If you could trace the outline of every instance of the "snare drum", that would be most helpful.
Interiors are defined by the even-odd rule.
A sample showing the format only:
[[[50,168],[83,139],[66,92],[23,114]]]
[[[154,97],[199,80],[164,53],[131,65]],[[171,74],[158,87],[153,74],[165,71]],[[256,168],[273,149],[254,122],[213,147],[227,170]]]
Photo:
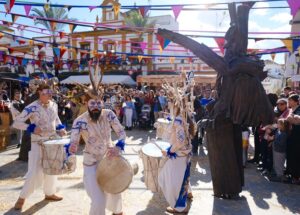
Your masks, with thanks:
[[[158,120],[157,118],[157,121],[154,126],[155,126],[156,130],[156,136],[157,138],[161,138],[162,140],[166,141],[168,140],[170,136],[169,131],[169,129],[168,129],[171,124],[169,120],[163,118],[159,118]]]
[[[76,167],[76,157],[77,156],[73,155],[68,156],[67,153],[66,148],[65,146],[70,143],[70,139],[55,139],[57,140],[52,140],[44,141],[41,146],[42,152],[42,165],[43,171],[45,174],[52,175],[62,175],[62,174],[74,172]]]
[[[144,169],[144,181],[147,188],[153,192],[159,192],[160,190],[158,183],[158,174],[160,170],[164,165],[168,158],[164,158],[160,149],[153,143],[148,143],[142,147],[142,149],[140,153],[143,163]],[[163,141],[156,140],[156,144],[160,146],[162,149],[166,150],[170,145],[170,143]]]

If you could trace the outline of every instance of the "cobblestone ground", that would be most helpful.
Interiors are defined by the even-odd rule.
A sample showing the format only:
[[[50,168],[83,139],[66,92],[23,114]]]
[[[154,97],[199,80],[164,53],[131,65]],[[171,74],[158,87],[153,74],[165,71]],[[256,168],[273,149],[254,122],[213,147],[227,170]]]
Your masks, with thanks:
[[[194,200],[191,203],[189,214],[195,215],[216,214],[214,215],[229,214],[247,215],[250,214],[278,215],[287,214],[300,214],[300,186],[269,182],[257,172],[255,166],[249,164],[245,170],[245,174],[246,186],[241,194],[243,198],[237,201],[227,200],[221,200],[213,197],[211,177],[206,150],[204,146],[197,157],[193,157],[191,181],[194,196]],[[23,178],[27,170],[27,164],[17,160],[19,150],[12,146],[5,151],[0,153],[0,214],[5,214],[9,215],[13,214],[70,215],[77,215],[88,214],[90,201],[84,189],[82,181],[82,156],[78,155],[78,167],[76,171],[69,175],[64,175],[59,177],[59,194],[64,196],[64,200],[60,202],[48,202],[43,200],[43,194],[42,189],[38,189],[29,199],[27,199],[22,212],[14,211],[13,206],[18,197],[21,188],[24,182]],[[154,194],[146,189],[145,185],[142,181],[143,177],[142,172],[143,168],[141,160],[139,159],[138,152],[142,146],[154,137],[154,132],[136,130],[127,132],[128,139],[126,144],[128,144],[125,155],[128,159],[138,161],[140,170],[134,177],[133,182],[129,188],[123,194],[123,199],[124,211],[126,215],[160,215],[167,214],[165,211],[167,204],[164,198],[161,194]]]

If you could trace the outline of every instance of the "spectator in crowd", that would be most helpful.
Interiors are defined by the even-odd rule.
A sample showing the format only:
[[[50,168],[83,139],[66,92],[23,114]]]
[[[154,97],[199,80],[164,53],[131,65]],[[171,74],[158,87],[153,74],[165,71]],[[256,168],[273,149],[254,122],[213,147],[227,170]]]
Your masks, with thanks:
[[[150,116],[150,122],[152,128],[155,122],[154,111],[154,101],[155,95],[153,90],[151,90],[147,92],[145,99],[145,104],[146,104],[150,105],[151,109]]]
[[[9,107],[10,111],[11,112],[13,121],[15,120],[18,115],[22,112],[25,107],[24,101],[22,99],[22,95],[20,91],[16,90],[14,93],[14,95],[11,103]],[[18,149],[21,145],[22,141],[23,131],[18,129],[16,129],[17,137],[17,147]]]
[[[134,103],[132,100],[131,96],[130,95],[126,95],[125,97],[125,101],[123,102],[123,106],[125,117],[125,129],[127,130],[131,130],[132,128],[133,122],[132,124],[133,120],[133,112],[135,108]]]
[[[299,99],[299,95],[294,94],[289,97],[288,100],[289,107],[291,108],[291,112],[287,119],[288,121],[292,126],[288,142],[287,157],[287,173],[290,174],[290,175],[292,179],[292,183],[299,184],[300,184],[300,155],[300,112]]]
[[[283,92],[285,96],[285,98],[288,98],[291,91],[292,91],[291,87],[285,87],[283,91]]]
[[[154,121],[156,122],[159,117],[159,115],[162,110],[162,109],[159,99],[159,91],[156,91],[156,94],[154,98],[154,105],[153,109],[154,115]]]
[[[276,111],[276,115],[280,120],[281,118],[286,119],[289,115],[289,113],[290,111],[288,107],[288,100],[284,98],[280,98],[279,100],[278,98],[276,110],[275,113]]]
[[[167,110],[167,107],[168,103],[166,95],[165,97],[165,92],[162,88],[159,92],[159,94],[158,98],[160,106],[162,110],[161,109],[161,113],[159,113],[159,118],[163,118],[164,116],[164,112],[168,111]]]
[[[282,118],[278,120],[277,126],[277,130],[274,138],[273,147],[273,168],[275,172],[275,175],[270,178],[273,181],[283,181],[284,179],[284,166],[286,157],[286,153],[287,143],[288,137],[289,125],[288,121]]]

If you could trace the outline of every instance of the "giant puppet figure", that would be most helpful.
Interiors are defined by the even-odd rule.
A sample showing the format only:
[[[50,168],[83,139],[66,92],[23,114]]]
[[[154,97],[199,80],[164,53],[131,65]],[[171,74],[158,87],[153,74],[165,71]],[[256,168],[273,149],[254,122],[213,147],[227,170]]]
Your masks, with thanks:
[[[217,72],[216,89],[218,93],[218,98],[211,110],[210,115],[210,119],[206,122],[206,126],[208,145],[208,152],[212,176],[214,195],[221,198],[232,198],[237,197],[242,190],[244,183],[244,174],[242,164],[242,138],[241,125],[256,126],[261,122],[265,124],[273,122],[273,111],[261,82],[267,75],[263,72],[264,62],[253,56],[247,56],[248,36],[248,23],[249,11],[255,2],[244,2],[237,7],[234,3],[229,3],[229,11],[231,20],[230,27],[225,36],[225,43],[224,47],[225,51],[224,58],[218,55],[205,45],[197,42],[185,36],[163,29],[158,29],[158,34],[192,51],[193,53]]]

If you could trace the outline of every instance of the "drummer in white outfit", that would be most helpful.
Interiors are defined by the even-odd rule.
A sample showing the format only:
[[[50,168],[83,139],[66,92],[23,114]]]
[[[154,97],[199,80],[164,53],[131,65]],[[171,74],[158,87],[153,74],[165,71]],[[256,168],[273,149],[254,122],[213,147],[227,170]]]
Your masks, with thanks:
[[[188,198],[192,198],[190,183],[190,154],[192,147],[190,142],[190,138],[193,128],[192,122],[190,122],[190,126],[187,122],[181,115],[186,113],[184,112],[180,114],[180,108],[175,106],[174,109],[174,113],[175,119],[171,123],[173,124],[167,128],[171,130],[168,133],[175,134],[170,136],[170,143],[171,145],[166,151],[162,151],[164,155],[169,158],[166,162],[163,167],[159,173],[158,178],[158,182],[161,189],[166,199],[170,206],[167,208],[167,212],[172,213],[188,213],[187,202]]]
[[[126,135],[122,126],[113,111],[107,109],[103,109],[103,104],[99,97],[91,97],[87,95],[88,103],[88,111],[79,116],[74,122],[72,128],[70,153],[76,153],[81,134],[86,144],[83,153],[84,175],[83,180],[85,188],[91,200],[90,215],[105,215],[105,208],[111,211],[116,215],[122,215],[122,201],[121,194],[109,194],[104,192],[99,186],[97,182],[96,173],[97,165],[106,153],[110,156],[117,156],[124,148]],[[115,147],[111,143],[111,127],[113,129],[119,138],[118,142]]]
[[[55,195],[56,191],[56,184],[57,176],[49,175],[44,174],[41,164],[41,142],[59,133],[60,136],[67,134],[58,116],[57,104],[51,100],[52,98],[52,92],[49,85],[41,84],[38,89],[39,99],[28,105],[16,118],[13,124],[13,127],[21,130],[26,130],[31,133],[31,151],[29,152],[28,171],[26,175],[26,179],[18,200],[15,205],[15,209],[18,210],[22,209],[25,199],[29,197],[34,191],[36,189],[43,184],[44,186],[45,200],[58,201],[62,200],[62,197]],[[30,124],[25,123],[29,118]]]

